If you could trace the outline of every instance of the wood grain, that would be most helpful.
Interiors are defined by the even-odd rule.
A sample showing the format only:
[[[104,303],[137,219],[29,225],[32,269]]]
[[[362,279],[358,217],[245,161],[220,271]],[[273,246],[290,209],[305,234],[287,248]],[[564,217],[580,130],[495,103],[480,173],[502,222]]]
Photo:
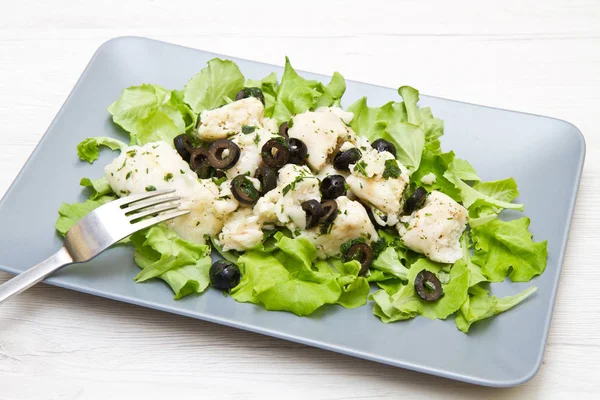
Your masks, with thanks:
[[[600,310],[598,303],[600,245],[600,135],[600,4],[596,1],[411,1],[241,1],[215,2],[146,0],[89,2],[24,0],[2,6],[0,25],[0,195],[5,192],[67,96],[96,48],[111,37],[127,35],[147,36],[192,47],[277,64],[288,54],[297,68],[322,73],[341,70],[347,78],[387,86],[414,85],[427,94],[557,117],[580,127],[587,140],[587,157],[543,367],[535,379],[517,388],[503,390],[482,388],[406,371],[224,327],[39,284],[0,308],[0,399],[30,399],[185,398],[316,398],[320,399],[413,398],[593,398],[600,396]],[[0,273],[0,283],[9,277]]]

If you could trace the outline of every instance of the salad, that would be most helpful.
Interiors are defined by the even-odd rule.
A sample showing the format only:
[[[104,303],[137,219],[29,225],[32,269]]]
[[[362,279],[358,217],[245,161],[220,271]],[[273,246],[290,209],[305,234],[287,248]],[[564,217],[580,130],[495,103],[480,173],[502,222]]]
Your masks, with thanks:
[[[98,159],[101,147],[120,152],[104,169],[104,176],[80,180],[90,196],[86,202],[61,205],[56,228],[63,236],[77,220],[95,208],[120,196],[175,188],[189,214],[139,232],[121,242],[134,248],[134,260],[141,269],[134,281],[161,279],[175,292],[175,300],[213,288],[224,291],[236,301],[253,303],[269,310],[287,311],[303,317],[328,304],[352,309],[370,304],[376,317],[386,323],[423,316],[435,320],[453,316],[458,329],[466,333],[473,323],[510,309],[535,292],[535,286],[509,297],[497,298],[489,293],[490,283],[510,280],[523,283],[544,272],[547,255],[546,242],[533,242],[527,217],[507,221],[498,217],[504,209],[523,210],[523,205],[512,202],[519,194],[513,178],[484,183],[469,162],[441,149],[443,123],[426,107],[419,107],[419,91],[405,85],[398,89],[399,97],[379,107],[368,106],[366,97],[342,109],[341,102],[346,87],[344,78],[336,71],[328,84],[302,78],[287,60],[280,82],[274,72],[260,80],[246,79],[233,61],[214,59],[180,90],[170,90],[150,83],[127,88],[107,109],[129,143],[109,137],[91,137],[77,145],[79,159],[92,163]],[[210,257],[213,249],[223,257],[214,263]]]

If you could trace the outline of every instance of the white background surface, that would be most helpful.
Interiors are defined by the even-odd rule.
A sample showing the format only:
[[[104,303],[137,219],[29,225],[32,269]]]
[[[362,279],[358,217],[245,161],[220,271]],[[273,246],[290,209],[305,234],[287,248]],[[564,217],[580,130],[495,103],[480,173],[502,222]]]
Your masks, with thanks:
[[[468,397],[493,398],[600,398],[600,271],[600,185],[600,2],[592,0],[414,1],[212,1],[38,1],[4,2],[0,14],[0,196],[5,192],[57,112],[97,47],[111,37],[126,35],[146,36],[192,47],[280,65],[288,54],[298,69],[328,74],[337,69],[349,79],[387,86],[412,85],[427,94],[562,118],[579,126],[587,140],[587,157],[544,363],[538,375],[526,385],[511,389],[482,388],[385,366],[203,322],[42,285],[38,286],[0,307],[0,399],[219,398],[301,398],[330,399]],[[10,276],[0,272],[0,284]]]

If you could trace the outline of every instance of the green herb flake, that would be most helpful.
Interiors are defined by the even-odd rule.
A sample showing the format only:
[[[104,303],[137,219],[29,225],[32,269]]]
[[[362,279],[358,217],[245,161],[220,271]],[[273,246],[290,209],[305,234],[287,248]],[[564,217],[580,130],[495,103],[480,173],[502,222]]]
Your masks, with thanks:
[[[125,180],[126,178],[126,180],[130,178],[132,174],[132,171],[129,171],[126,175]]]
[[[385,161],[385,166],[383,174],[383,178],[386,179],[392,178],[395,179],[399,178],[401,174],[401,171],[398,165],[396,160],[393,159],[389,159]]]
[[[242,133],[244,134],[248,134],[252,133],[256,130],[256,126],[251,126],[245,125],[243,126],[242,127]]]
[[[134,158],[137,153],[138,152],[134,149],[127,151],[126,153],[128,156]]]
[[[149,185],[145,187],[145,190],[148,192],[155,191],[157,190],[155,186],[151,185]]]
[[[360,160],[354,167],[354,171],[358,172],[365,176],[366,177],[368,177],[368,175],[366,171],[366,168],[368,165],[364,160]]]
[[[173,178],[173,174],[172,173],[168,173],[164,176],[164,180],[168,182],[169,181]]]

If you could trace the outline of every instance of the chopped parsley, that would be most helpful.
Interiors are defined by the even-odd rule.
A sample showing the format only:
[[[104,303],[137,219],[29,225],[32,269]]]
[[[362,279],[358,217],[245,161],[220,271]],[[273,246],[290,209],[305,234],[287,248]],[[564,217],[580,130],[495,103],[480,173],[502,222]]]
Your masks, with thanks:
[[[173,178],[173,174],[172,173],[168,173],[164,176],[164,180],[168,182],[169,181]]]
[[[253,133],[256,129],[256,126],[251,126],[246,125],[242,126],[242,133],[247,134]]]
[[[126,178],[126,180],[130,178],[132,174],[132,171],[129,171],[126,175],[125,180]]]
[[[185,172],[181,169],[180,168],[180,173],[183,174],[185,174]]]
[[[127,151],[127,153],[126,153],[128,156],[133,158],[136,154],[138,152],[134,149]]]
[[[124,160],[122,165],[121,166],[117,171],[118,172],[122,170],[126,165],[126,160]]]
[[[282,195],[284,196],[291,190],[295,190],[296,186],[296,184],[300,182],[305,179],[311,179],[309,178],[317,179],[316,177],[312,176],[307,176],[303,175],[298,177],[293,181],[293,182],[285,186],[282,191]]]
[[[368,165],[364,160],[360,160],[354,167],[354,171],[356,171],[360,173],[366,177],[368,177],[368,175],[366,171],[366,168]]]
[[[261,139],[260,135],[256,134],[253,140],[253,141],[257,146],[258,144],[259,143]]]
[[[396,179],[400,177],[401,173],[401,171],[395,159],[389,159],[385,161],[385,166],[383,174],[383,178],[386,179],[392,178]]]
[[[151,185],[149,185],[145,187],[145,190],[148,192],[155,191],[157,190],[155,186]]]
[[[427,217],[431,217],[433,215],[430,213],[425,213],[426,218]]]

